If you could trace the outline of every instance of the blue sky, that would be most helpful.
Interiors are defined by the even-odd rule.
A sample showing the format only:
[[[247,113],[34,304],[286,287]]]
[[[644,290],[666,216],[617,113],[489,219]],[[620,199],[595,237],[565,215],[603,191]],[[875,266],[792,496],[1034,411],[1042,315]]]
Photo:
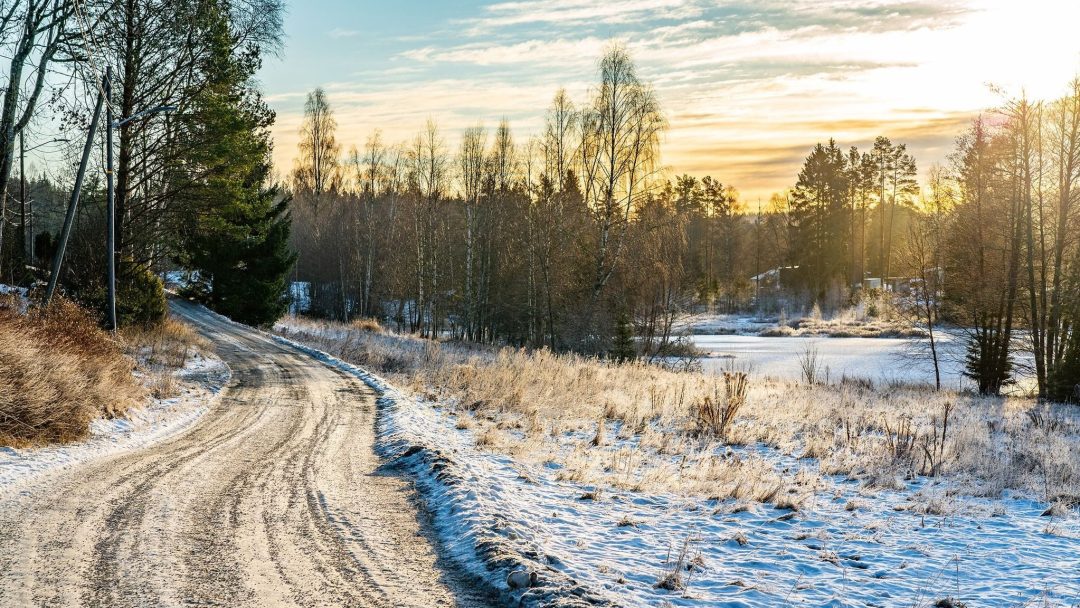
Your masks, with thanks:
[[[482,121],[490,127],[507,117],[520,143],[539,130],[544,110],[557,89],[564,86],[578,103],[585,101],[599,55],[612,40],[622,40],[634,54],[642,75],[656,87],[670,123],[663,158],[671,174],[709,174],[740,189],[746,198],[765,197],[792,184],[801,159],[815,142],[835,136],[843,145],[866,144],[880,133],[909,144],[923,168],[943,160],[955,136],[977,112],[1002,101],[988,84],[1038,97],[1056,95],[1080,67],[1080,45],[1072,30],[1080,19],[1079,3],[1044,0],[890,0],[784,1],[624,0],[618,3],[589,0],[521,0],[448,2],[315,0],[288,4],[284,56],[267,60],[259,78],[277,115],[275,161],[282,175],[291,169],[305,93],[317,86],[325,87],[339,123],[339,139],[345,147],[360,145],[378,127],[388,142],[405,142],[431,118],[438,122],[452,152],[462,129]]]

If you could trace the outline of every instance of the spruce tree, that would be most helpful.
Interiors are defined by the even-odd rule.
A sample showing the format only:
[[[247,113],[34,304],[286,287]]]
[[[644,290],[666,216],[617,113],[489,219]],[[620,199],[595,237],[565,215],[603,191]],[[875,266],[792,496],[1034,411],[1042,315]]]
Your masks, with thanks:
[[[271,167],[271,142],[268,129],[275,117],[251,81],[260,64],[258,47],[235,50],[223,8],[217,4],[206,12],[206,28],[214,43],[204,67],[209,85],[194,99],[188,117],[188,135],[203,144],[191,147],[184,168],[204,175],[198,186],[184,193],[192,199],[179,245],[179,262],[198,273],[192,289],[209,307],[238,321],[261,327],[273,323],[287,309],[287,277],[296,257],[288,249],[290,223],[287,200],[276,186],[269,186]]]
[[[1074,330],[1070,335],[1059,364],[1050,371],[1048,398],[1055,401],[1076,403],[1080,401],[1080,332]]]
[[[634,336],[634,329],[629,315],[623,310],[616,315],[615,324],[615,334],[611,350],[609,356],[616,361],[621,362],[634,361],[637,357],[637,347]]]

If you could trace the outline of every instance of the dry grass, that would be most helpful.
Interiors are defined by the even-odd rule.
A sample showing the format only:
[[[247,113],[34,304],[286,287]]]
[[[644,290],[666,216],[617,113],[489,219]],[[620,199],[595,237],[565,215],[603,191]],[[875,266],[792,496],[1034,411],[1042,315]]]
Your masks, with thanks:
[[[696,403],[696,417],[698,434],[726,439],[728,428],[746,401],[746,396],[748,384],[748,375],[744,372],[725,372],[723,376],[723,395],[717,383],[712,396],[707,396]]]
[[[133,375],[133,361],[124,355],[122,345],[99,327],[87,313],[72,303],[58,300],[46,311],[34,309],[22,315],[16,306],[0,307],[0,445],[23,446],[80,440],[88,434],[90,422],[97,417],[121,417],[127,409],[139,403],[144,395],[144,390]]]
[[[209,349],[209,344],[188,325],[168,317],[164,322],[151,328],[133,327],[123,329],[122,334],[128,352],[143,365],[153,369],[178,369],[183,367],[192,353],[199,349]]]
[[[382,333],[383,329],[378,320],[373,318],[362,317],[353,320],[350,325],[357,330],[378,333]]]
[[[680,547],[674,547],[669,544],[668,553],[662,569],[654,586],[660,589],[671,591],[683,591],[689,586],[691,578],[696,569],[692,562],[695,559],[690,556],[691,546],[701,540],[693,532],[685,537]]]
[[[716,375],[668,370],[641,363],[618,364],[568,354],[481,348],[357,330],[341,325],[302,321],[278,329],[291,337],[382,374],[414,395],[451,404],[470,413],[478,428],[474,431],[488,448],[534,459],[562,461],[562,478],[593,483],[599,480],[630,488],[664,487],[715,496],[797,505],[810,481],[782,480],[769,464],[718,456],[719,450],[701,435],[700,404],[726,402]],[[1048,501],[1080,497],[1080,417],[1075,410],[1038,405],[1028,398],[989,398],[910,387],[875,387],[870,383],[804,384],[751,378],[735,409],[723,423],[722,439],[731,444],[771,446],[787,454],[818,459],[822,474],[841,474],[864,480],[871,487],[903,487],[903,480],[917,474],[949,475],[966,494],[996,495],[1006,488],[1028,490]],[[637,439],[634,449],[608,438]],[[597,421],[612,425],[601,432]]]
[[[168,317],[163,323],[150,328],[136,327],[125,328],[122,332],[126,352],[136,360],[139,371],[144,377],[144,382],[153,397],[159,399],[168,399],[176,396],[180,393],[181,383],[177,377],[177,372],[186,365],[189,358],[200,349],[209,350],[210,344],[189,325]]]

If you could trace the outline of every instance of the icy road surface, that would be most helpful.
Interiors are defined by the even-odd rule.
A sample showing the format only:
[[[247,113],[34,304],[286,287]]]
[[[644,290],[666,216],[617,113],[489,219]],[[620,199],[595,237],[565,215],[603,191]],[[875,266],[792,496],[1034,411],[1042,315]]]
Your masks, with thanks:
[[[146,448],[95,458],[37,480],[29,488],[0,494],[0,606],[331,606],[398,607],[483,606],[490,602],[452,572],[441,569],[425,517],[417,514],[409,485],[392,471],[385,471],[374,451],[375,407],[373,392],[355,377],[325,365],[258,332],[229,323],[186,303],[176,303],[173,310],[202,331],[233,371],[232,380],[202,419],[188,430]]]

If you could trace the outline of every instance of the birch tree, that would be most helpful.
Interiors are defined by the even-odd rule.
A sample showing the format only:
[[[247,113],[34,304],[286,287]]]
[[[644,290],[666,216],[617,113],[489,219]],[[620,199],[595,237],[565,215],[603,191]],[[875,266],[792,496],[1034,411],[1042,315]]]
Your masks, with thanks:
[[[579,155],[584,199],[593,216],[593,228],[597,235],[586,325],[591,327],[605,288],[617,268],[625,247],[627,230],[634,210],[654,188],[659,166],[659,137],[667,125],[652,87],[640,79],[630,54],[624,47],[616,45],[608,49],[599,64],[600,82],[589,105],[582,111]]]

